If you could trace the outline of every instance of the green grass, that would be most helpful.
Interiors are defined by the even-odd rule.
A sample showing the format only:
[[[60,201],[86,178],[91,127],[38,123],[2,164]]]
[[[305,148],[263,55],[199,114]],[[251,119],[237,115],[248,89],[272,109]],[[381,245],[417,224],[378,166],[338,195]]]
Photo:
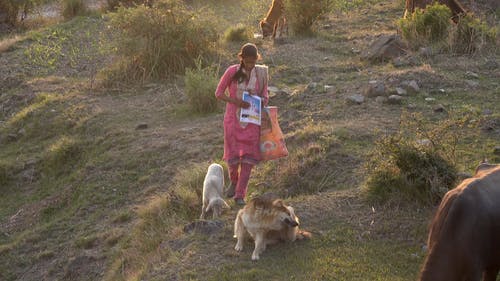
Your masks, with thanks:
[[[370,240],[360,239],[358,233],[348,226],[333,222],[330,230],[320,237],[314,237],[309,241],[301,241],[293,243],[271,246],[261,255],[261,259],[256,262],[250,259],[253,246],[247,242],[245,250],[229,265],[224,265],[219,270],[211,272],[211,277],[207,280],[319,280],[415,280],[419,269],[409,265],[418,263],[423,259],[418,246],[387,240]],[[199,276],[191,280],[205,280]]]

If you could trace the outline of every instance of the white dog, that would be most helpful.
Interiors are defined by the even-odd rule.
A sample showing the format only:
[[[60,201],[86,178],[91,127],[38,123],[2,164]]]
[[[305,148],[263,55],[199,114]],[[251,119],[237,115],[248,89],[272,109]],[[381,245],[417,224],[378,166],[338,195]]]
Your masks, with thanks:
[[[208,167],[208,170],[204,180],[203,189],[203,194],[202,211],[200,219],[204,219],[207,212],[212,211],[213,220],[221,215],[223,208],[230,208],[228,204],[222,199],[224,182],[224,171],[222,166],[218,164],[214,163]]]

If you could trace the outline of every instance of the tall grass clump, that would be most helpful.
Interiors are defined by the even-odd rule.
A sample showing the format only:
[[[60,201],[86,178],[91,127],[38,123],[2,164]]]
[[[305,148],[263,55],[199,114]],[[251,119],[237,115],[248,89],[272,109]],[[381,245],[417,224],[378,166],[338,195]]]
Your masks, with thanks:
[[[409,17],[405,18],[399,19],[397,23],[401,31],[403,38],[410,43],[410,45],[416,48],[431,43],[441,43],[446,42],[451,25],[451,18],[452,14],[450,9],[446,6],[438,3],[436,3],[427,6],[425,10],[417,9]]]
[[[182,226],[196,218],[199,214],[202,187],[207,167],[204,165],[196,164],[180,170],[176,175],[167,192],[152,199],[146,204],[137,209],[139,220],[124,244],[120,245],[121,249],[104,280],[139,280],[148,269],[159,262],[172,263],[171,266],[178,266],[179,259],[171,258],[173,254],[168,245],[161,242],[180,238],[183,233]]]
[[[314,25],[318,20],[321,16],[330,11],[332,2],[331,0],[318,0],[314,1],[292,0],[285,0],[285,8],[287,17],[287,21],[293,32],[298,35],[309,35],[313,34]]]
[[[470,15],[460,16],[458,22],[451,35],[451,47],[452,52],[470,54],[480,51],[489,45],[493,45],[496,41],[498,29],[494,27],[489,27],[487,23]]]
[[[143,81],[151,79],[165,79],[170,78],[174,75],[184,73],[186,67],[194,66],[194,59],[200,56],[207,57],[214,51],[217,35],[213,24],[200,18],[201,14],[197,14],[187,9],[181,0],[165,0],[152,7],[141,5],[134,8],[128,8],[120,7],[117,12],[112,14],[111,24],[118,33],[115,37],[117,54],[121,57],[122,70],[127,81]]]
[[[75,164],[79,162],[82,155],[84,149],[81,143],[71,137],[63,136],[52,144],[48,149],[44,160],[43,165],[44,171],[48,174],[59,174],[71,171],[74,167]]]
[[[464,131],[470,128],[469,116],[441,121],[439,125],[433,125],[427,122],[418,114],[403,116],[399,131],[394,134],[383,136],[377,140],[365,167],[367,174],[367,179],[365,183],[365,191],[369,200],[380,202],[391,201],[392,199],[412,202],[416,201],[426,204],[433,204],[439,201],[448,190],[454,188],[457,181],[457,173],[458,145],[460,140],[466,135]]]
[[[219,106],[214,94],[218,83],[218,68],[210,67],[202,67],[202,63],[200,59],[198,59],[194,68],[190,68],[186,69],[184,80],[185,84],[185,92],[188,98],[188,102],[191,110],[196,113],[208,113],[216,111]]]
[[[77,16],[83,15],[87,12],[87,8],[83,0],[63,0],[63,5],[62,14],[65,19],[70,19]]]
[[[9,173],[11,168],[5,162],[0,160],[0,192],[2,189],[2,187],[7,185],[10,180],[10,173]]]
[[[242,25],[238,25],[234,27],[229,27],[224,33],[224,40],[227,42],[249,42],[252,37],[252,31],[249,27]]]

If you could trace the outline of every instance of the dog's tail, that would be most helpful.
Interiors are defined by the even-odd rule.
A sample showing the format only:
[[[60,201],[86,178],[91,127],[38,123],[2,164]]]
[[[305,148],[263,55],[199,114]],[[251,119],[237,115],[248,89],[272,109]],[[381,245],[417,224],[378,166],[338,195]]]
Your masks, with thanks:
[[[310,232],[303,230],[299,230],[296,236],[296,239],[299,240],[311,239],[312,238],[312,234]]]

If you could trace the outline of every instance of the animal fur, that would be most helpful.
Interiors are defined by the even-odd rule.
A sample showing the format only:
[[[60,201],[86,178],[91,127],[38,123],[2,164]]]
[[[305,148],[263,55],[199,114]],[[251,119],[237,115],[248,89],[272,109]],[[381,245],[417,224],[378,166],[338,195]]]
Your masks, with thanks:
[[[204,180],[203,189],[203,194],[202,211],[200,219],[204,219],[206,215],[209,211],[212,211],[212,216],[214,220],[221,215],[224,208],[230,208],[229,206],[222,198],[224,182],[224,171],[222,166],[218,164],[214,163],[209,166]]]
[[[262,32],[264,38],[270,36],[274,39],[276,36],[278,28],[280,29],[280,37],[285,29],[288,33],[288,29],[286,19],[284,13],[285,8],[284,5],[284,0],[273,0],[272,4],[265,18],[260,21],[260,25]]]
[[[276,199],[271,196],[264,196],[252,199],[243,209],[240,209],[235,220],[234,231],[234,237],[238,239],[234,249],[237,251],[242,251],[247,232],[255,242],[255,247],[252,256],[252,260],[259,260],[261,253],[265,250],[267,245],[275,244],[280,241],[288,241],[292,242],[296,240],[300,240],[311,237],[311,233],[299,230],[299,220],[291,206],[287,206],[281,199]]]
[[[428,242],[429,253],[425,260],[419,281],[495,281],[500,269],[500,165],[493,165],[484,163],[479,165],[474,176],[465,180],[457,187],[447,192],[441,203],[430,228]]]

